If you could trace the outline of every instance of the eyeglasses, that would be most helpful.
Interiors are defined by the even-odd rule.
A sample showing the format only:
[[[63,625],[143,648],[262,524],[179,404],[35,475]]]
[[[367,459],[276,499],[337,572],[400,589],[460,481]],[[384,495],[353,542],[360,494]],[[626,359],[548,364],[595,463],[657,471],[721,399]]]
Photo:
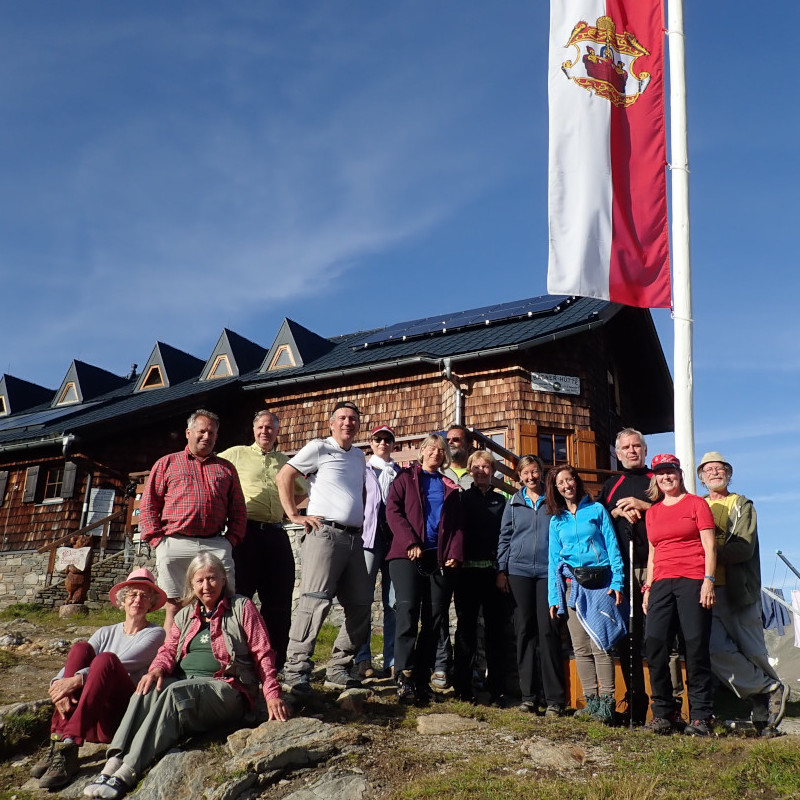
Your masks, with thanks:
[[[380,443],[394,444],[394,439],[386,436],[377,436],[373,437],[373,441]]]
[[[150,599],[150,592],[148,591],[129,590],[126,595],[126,599],[136,599],[134,598],[143,599]]]
[[[705,465],[702,470],[703,474],[711,474],[720,473],[725,474],[726,470],[724,466]]]

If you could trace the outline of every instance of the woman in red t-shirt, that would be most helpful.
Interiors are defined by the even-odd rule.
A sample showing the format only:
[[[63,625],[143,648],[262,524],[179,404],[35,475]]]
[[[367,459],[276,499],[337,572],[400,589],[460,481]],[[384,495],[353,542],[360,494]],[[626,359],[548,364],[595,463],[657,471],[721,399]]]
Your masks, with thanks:
[[[702,499],[686,491],[679,460],[672,454],[660,454],[653,458],[651,468],[654,474],[648,496],[656,503],[648,510],[646,522],[649,545],[649,556],[643,606],[647,616],[645,646],[650,676],[653,719],[644,729],[665,735],[679,730],[689,734],[706,736],[712,733],[713,694],[709,647],[714,591],[714,575],[716,563],[714,521],[707,503]],[[670,647],[679,628],[685,641],[690,724],[685,726],[673,701],[669,666]]]

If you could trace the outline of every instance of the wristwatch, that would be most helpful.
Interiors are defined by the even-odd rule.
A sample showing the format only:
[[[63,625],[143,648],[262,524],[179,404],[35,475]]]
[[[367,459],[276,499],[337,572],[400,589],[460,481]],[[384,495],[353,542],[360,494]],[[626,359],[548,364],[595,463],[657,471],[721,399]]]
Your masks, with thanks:
[[[713,583],[715,583],[715,578],[714,576],[706,575],[704,576],[704,580],[708,580],[712,582]]]

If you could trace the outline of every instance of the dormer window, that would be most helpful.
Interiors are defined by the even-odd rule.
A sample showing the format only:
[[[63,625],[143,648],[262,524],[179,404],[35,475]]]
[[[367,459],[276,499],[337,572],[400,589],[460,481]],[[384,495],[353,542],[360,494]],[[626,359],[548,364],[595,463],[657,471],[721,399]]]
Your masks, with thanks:
[[[0,416],[3,416],[7,414],[7,411],[5,397],[2,395],[0,395]]]
[[[80,402],[76,386],[74,382],[69,382],[64,388],[56,404],[58,406],[71,404]]]
[[[218,356],[214,362],[212,367],[208,374],[208,379],[229,377],[233,375],[233,372],[227,355],[223,354]]]
[[[141,388],[142,390],[163,387],[165,384],[160,366],[158,364],[154,364],[149,369],[142,383]]]
[[[289,345],[281,345],[277,350],[272,360],[268,369],[273,370],[292,367],[296,366],[295,360],[293,354]]]

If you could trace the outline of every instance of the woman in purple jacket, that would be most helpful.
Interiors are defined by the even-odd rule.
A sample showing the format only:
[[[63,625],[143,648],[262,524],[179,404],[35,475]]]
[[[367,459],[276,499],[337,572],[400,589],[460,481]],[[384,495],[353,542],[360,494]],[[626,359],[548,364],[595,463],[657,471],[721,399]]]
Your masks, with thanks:
[[[442,436],[435,434],[426,438],[419,451],[418,463],[403,469],[393,482],[386,503],[387,521],[393,533],[393,540],[387,558],[396,598],[395,672],[399,699],[403,703],[425,702],[431,698],[429,683],[435,657],[438,630],[447,622],[454,581],[454,571],[463,560],[463,537],[459,487],[439,471],[450,463],[448,444]]]

